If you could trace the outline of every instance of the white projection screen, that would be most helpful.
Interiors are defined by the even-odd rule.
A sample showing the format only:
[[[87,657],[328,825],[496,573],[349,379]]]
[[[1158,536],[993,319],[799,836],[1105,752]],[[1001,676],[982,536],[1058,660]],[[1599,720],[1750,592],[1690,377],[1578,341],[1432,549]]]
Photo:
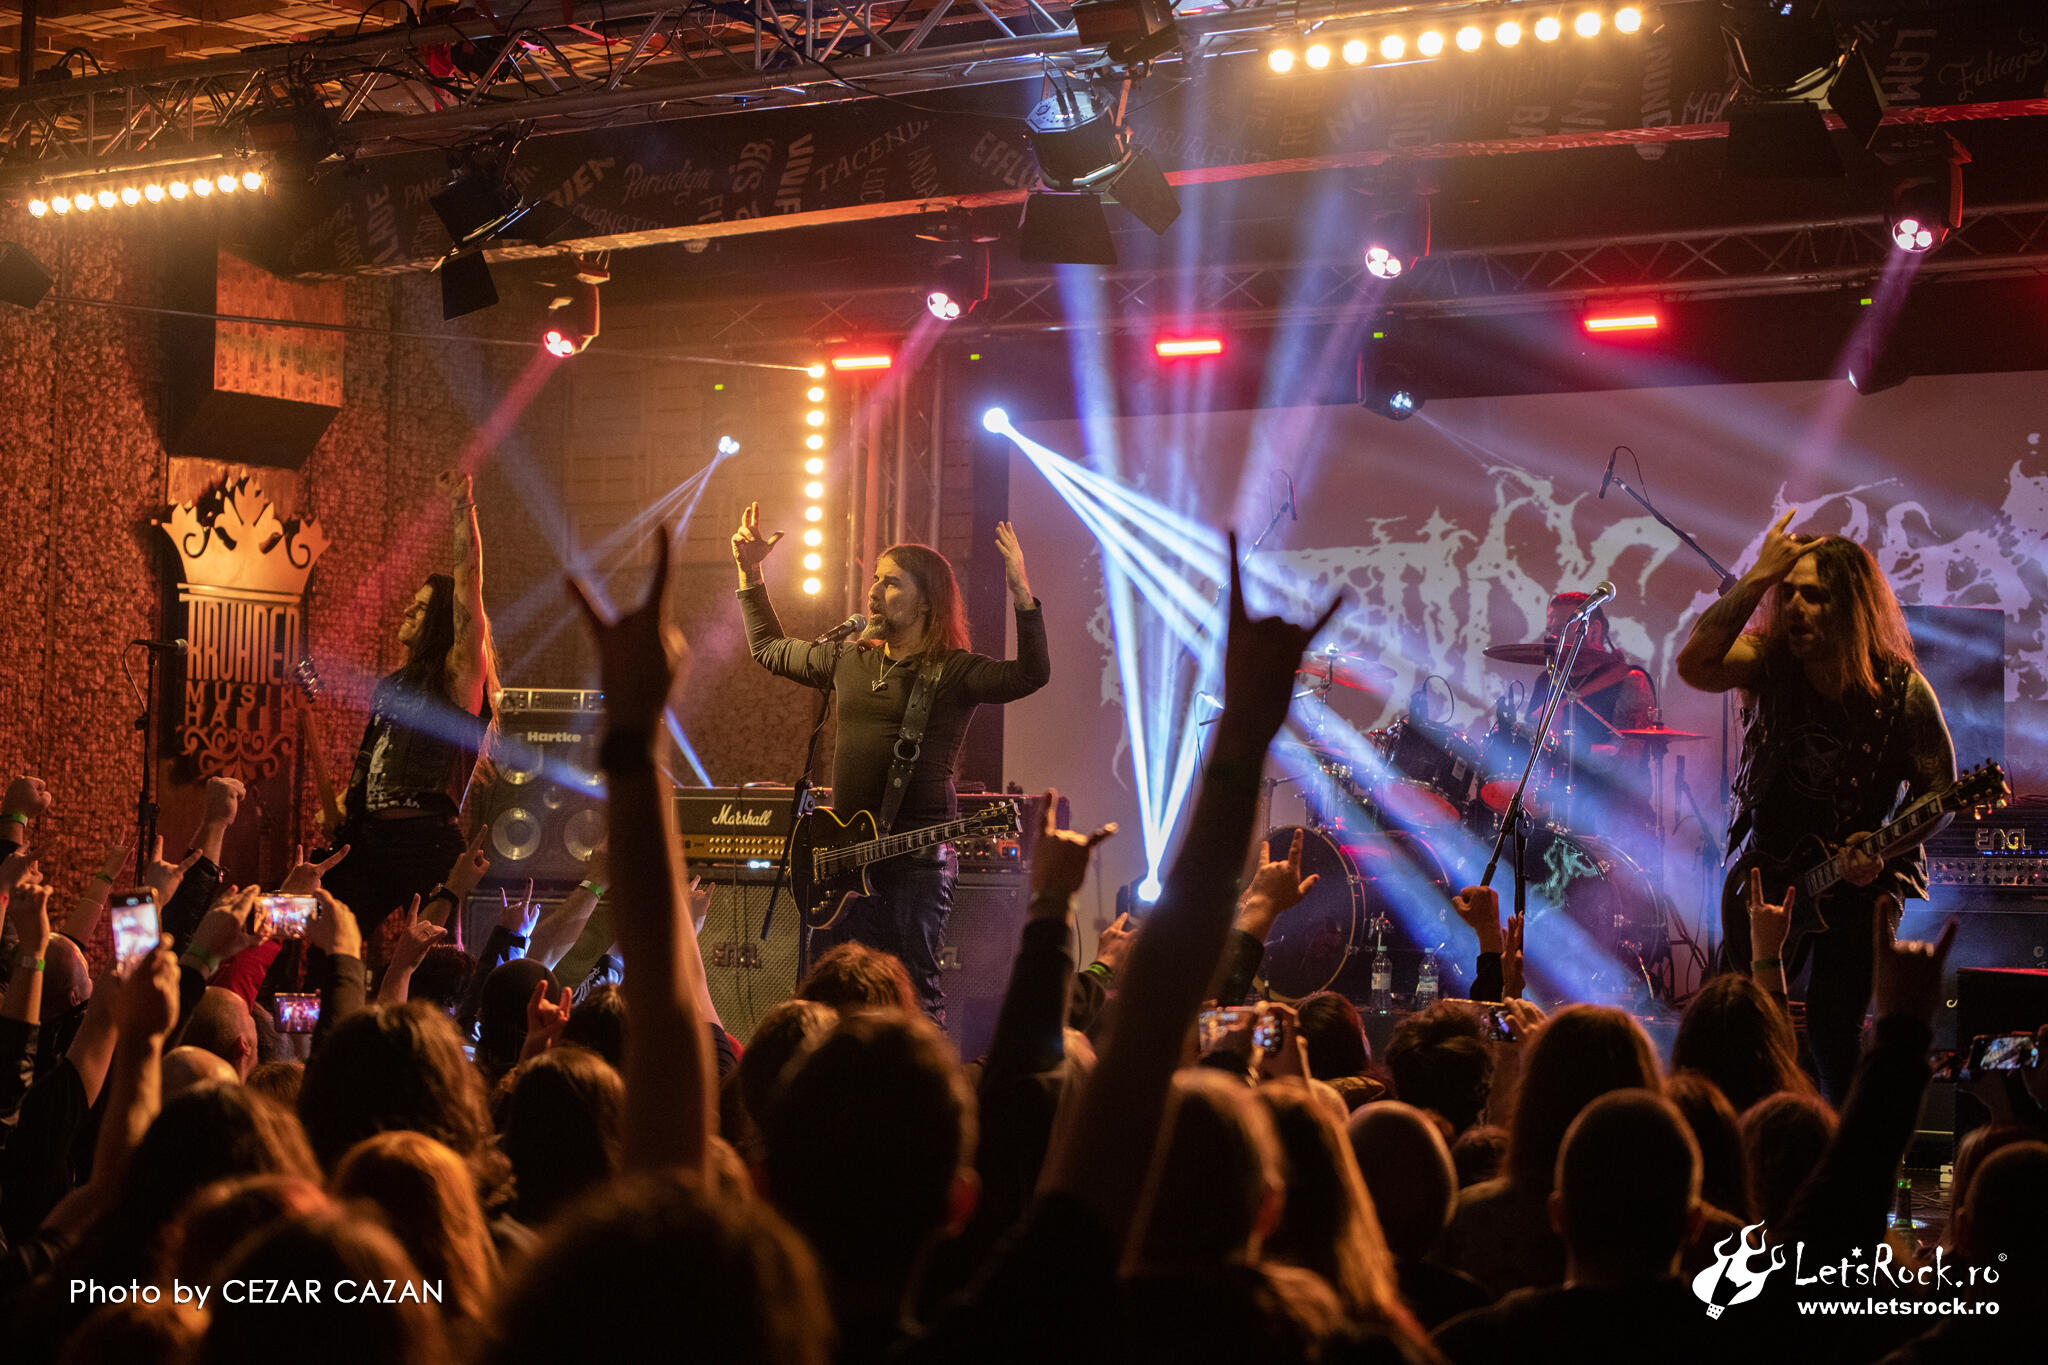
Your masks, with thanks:
[[[1389,697],[1337,691],[1333,709],[1359,731],[1384,724],[1406,708],[1409,689],[1430,672],[1445,678],[1457,701],[1453,725],[1480,728],[1509,680],[1531,681],[1535,671],[1492,664],[1480,652],[1490,643],[1538,638],[1549,595],[1613,579],[1619,594],[1609,611],[1616,642],[1656,678],[1666,724],[1710,736],[1680,749],[1710,821],[1721,821],[1723,705],[1677,680],[1672,661],[1696,614],[1715,598],[1709,569],[1622,491],[1596,498],[1611,448],[1626,444],[1615,471],[1737,573],[1751,560],[1764,528],[1786,505],[1798,508],[1797,531],[1848,535],[1869,547],[1908,606],[1970,609],[1962,635],[2003,645],[2002,698],[1994,674],[1982,704],[1944,696],[1960,764],[2001,758],[2019,793],[2048,787],[2048,752],[2038,740],[2048,713],[2048,629],[2040,602],[2048,561],[2048,374],[1916,377],[1900,388],[1862,398],[1841,382],[1716,386],[1439,401],[1399,423],[1347,406],[1023,423],[1023,434],[1209,526],[1256,534],[1285,490],[1275,471],[1291,472],[1299,489],[1300,520],[1281,524],[1263,558],[1299,587],[1292,605],[1271,594],[1253,606],[1301,613],[1341,588],[1349,604],[1325,638],[1399,670]],[[1081,827],[1119,820],[1125,833],[1103,847],[1081,919],[1110,917],[1116,887],[1146,871],[1098,544],[1031,461],[1012,450],[1010,504],[1047,617],[1054,673],[1048,688],[1006,709],[1005,774],[1028,788],[1060,787]],[[1698,840],[1689,832],[1665,845],[1678,911],[1694,923],[1700,900],[1683,883]],[[1268,823],[1299,823],[1303,808],[1281,788]],[[1941,688],[1941,663],[1922,661]]]

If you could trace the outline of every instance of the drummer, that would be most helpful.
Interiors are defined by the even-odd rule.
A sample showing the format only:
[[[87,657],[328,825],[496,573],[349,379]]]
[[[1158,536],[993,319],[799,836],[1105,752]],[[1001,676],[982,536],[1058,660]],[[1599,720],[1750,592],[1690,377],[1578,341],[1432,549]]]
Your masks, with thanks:
[[[1574,733],[1581,795],[1575,822],[1595,829],[1610,821],[1654,832],[1655,820],[1647,743],[1618,736],[1614,731],[1652,727],[1660,722],[1655,686],[1649,674],[1614,647],[1604,609],[1597,606],[1583,625],[1571,622],[1589,599],[1585,592],[1561,592],[1552,598],[1547,609],[1544,642],[1553,669],[1561,667],[1579,630],[1587,633],[1575,663],[1573,680],[1582,709],[1558,713],[1552,729],[1561,734],[1568,726]],[[1546,671],[1531,693],[1527,715],[1533,725],[1549,699],[1551,673]]]

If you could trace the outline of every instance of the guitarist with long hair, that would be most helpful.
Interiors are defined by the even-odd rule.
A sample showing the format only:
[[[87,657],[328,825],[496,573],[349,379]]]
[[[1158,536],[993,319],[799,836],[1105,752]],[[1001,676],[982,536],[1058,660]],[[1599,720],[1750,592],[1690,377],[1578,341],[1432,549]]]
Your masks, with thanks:
[[[1916,665],[1915,651],[1893,591],[1867,549],[1841,536],[1793,536],[1787,529],[1797,509],[1787,509],[1767,531],[1755,565],[1697,621],[1676,663],[1682,679],[1705,692],[1741,689],[1744,732],[1728,843],[1737,860],[1724,895],[1721,970],[1769,970],[1781,964],[1753,960],[1748,913],[1748,869],[1760,866],[1770,902],[1783,902],[1788,883],[1839,850],[1839,881],[1818,905],[1791,905],[1794,928],[1811,934],[1785,944],[1787,976],[1810,964],[1805,996],[1808,1043],[1822,1089],[1838,1105],[1846,1098],[1870,996],[1874,915],[1884,912],[1894,927],[1904,898],[1926,898],[1927,876],[1918,844],[1887,850],[1871,847],[1873,834],[1912,800],[1955,782],[1954,755],[1939,701]],[[1824,932],[1808,918],[1816,911],[1825,922]]]
[[[1004,661],[971,652],[960,591],[949,562],[930,546],[895,545],[878,556],[868,595],[868,625],[854,642],[817,643],[785,637],[768,596],[759,566],[783,533],[761,534],[757,503],[748,505],[731,543],[740,581],[738,593],[752,656],[770,672],[809,687],[834,690],[839,714],[833,766],[833,815],[845,824],[859,811],[874,815],[883,835],[899,835],[944,824],[959,812],[953,774],[975,708],[1018,700],[1045,686],[1051,670],[1042,615],[1028,582],[1021,545],[1009,523],[998,523],[997,542],[1015,612],[1018,658]],[[854,899],[812,942],[819,949],[851,939],[895,955],[905,963],[925,1011],[944,1022],[939,960],[955,877],[955,862],[942,844],[872,862],[865,870],[871,895]],[[913,695],[929,676],[928,712],[918,744],[898,748]],[[893,819],[885,822],[892,771],[905,753],[914,754]]]

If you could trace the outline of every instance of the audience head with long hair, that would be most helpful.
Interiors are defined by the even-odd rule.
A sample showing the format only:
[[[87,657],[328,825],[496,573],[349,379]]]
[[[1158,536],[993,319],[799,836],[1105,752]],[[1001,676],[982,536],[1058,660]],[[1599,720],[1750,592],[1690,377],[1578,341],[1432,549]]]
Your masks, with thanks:
[[[1672,1070],[1697,1072],[1718,1086],[1739,1115],[1774,1093],[1789,1092],[1811,1096],[1818,1093],[1798,1064],[1796,1039],[1786,1013],[1750,977],[1738,972],[1724,972],[1705,983],[1684,1011],[1672,1052]]]
[[[579,1046],[594,1052],[615,1068],[623,1067],[626,1012],[624,993],[618,985],[607,983],[596,987],[576,1004],[559,1040],[561,1044]]]
[[[1822,1100],[1810,1094],[1783,1092],[1767,1098],[1742,1114],[1741,1129],[1747,1184],[1749,1216],[1771,1224],[1782,1220],[1798,1191],[1817,1168],[1836,1130],[1836,1115]]]
[[[1550,1212],[1567,1249],[1570,1281],[1575,1284],[1608,1284],[1641,1281],[1674,1274],[1682,1247],[1699,1229],[1704,1211],[1699,1199],[1701,1159],[1689,1125],[1673,1103],[1652,1091],[1622,1089],[1599,1096],[1586,1105],[1569,1127],[1557,1160]]]
[[[1451,1154],[1436,1123],[1424,1112],[1400,1101],[1382,1101],[1355,1111],[1348,1122],[1348,1138],[1390,1252],[1398,1259],[1417,1260],[1426,1256],[1449,1220],[1458,1187]]]
[[[1530,1187],[1550,1189],[1565,1133],[1587,1104],[1612,1091],[1629,1089],[1660,1090],[1662,1082],[1655,1050],[1640,1026],[1626,1013],[1602,1006],[1572,1005],[1549,1017],[1536,1031],[1527,1049],[1509,1134],[1506,1170],[1508,1180]]]
[[[523,1064],[515,1071],[503,1111],[501,1146],[513,1166],[516,1216],[529,1227],[540,1227],[598,1187],[620,1170],[625,1097],[622,1077],[604,1058],[580,1046],[558,1046]]]
[[[316,1156],[331,1170],[354,1144],[383,1131],[406,1130],[422,1133],[446,1145],[465,1160],[487,1209],[503,1196],[510,1169],[495,1143],[484,1083],[464,1053],[453,1020],[429,1004],[409,1003],[366,1008],[338,1023],[309,1061],[300,1094],[299,1113]]]
[[[401,1244],[377,1220],[331,1209],[275,1223],[250,1235],[223,1269],[223,1279],[320,1286],[319,1302],[253,1302],[217,1295],[198,1359],[204,1365],[237,1365],[287,1354],[295,1365],[360,1365],[369,1360],[397,1365],[438,1365],[451,1355],[439,1312],[431,1300],[432,1285],[409,1260]],[[345,1303],[338,1296],[344,1282],[356,1287]],[[375,1300],[360,1291],[365,1285],[376,1288]]]
[[[798,986],[797,998],[831,1006],[843,1015],[865,1010],[887,1009],[914,1012],[918,1010],[917,998],[903,962],[895,956],[853,941],[832,946],[813,963]]]
[[[288,1110],[296,1112],[299,1093],[304,1074],[304,1063],[297,1061],[278,1061],[263,1063],[252,1069],[244,1083],[245,1087],[253,1092],[267,1096]]]
[[[1701,1197],[1710,1205],[1746,1221],[1748,1201],[1747,1180],[1739,1118],[1735,1109],[1712,1081],[1696,1072],[1680,1072],[1666,1080],[1664,1092],[1685,1118],[1702,1156]]]
[[[364,1140],[344,1155],[329,1184],[335,1198],[361,1200],[375,1206],[423,1278],[443,1284],[441,1311],[451,1325],[459,1324],[465,1340],[481,1329],[498,1274],[498,1258],[466,1164],[446,1146],[415,1131],[388,1131]]]
[[[2031,1130],[2016,1124],[2006,1123],[1981,1126],[1971,1130],[1958,1140],[1952,1166],[1949,1193],[1951,1216],[1942,1236],[1942,1244],[1953,1252],[1960,1229],[1957,1214],[1966,1206],[1969,1189],[1981,1164],[1993,1153],[2007,1146],[2032,1139],[2034,1135]]]
[[[1444,1000],[1410,1016],[1397,1027],[1387,1049],[1386,1065],[1393,1078],[1395,1096],[1404,1102],[1441,1115],[1452,1125],[1453,1137],[1480,1123],[1485,1114],[1495,1068],[1481,1019],[1466,1003]]]
[[[1285,1193],[1285,1159],[1270,1113],[1241,1082],[1218,1071],[1198,1068],[1180,1071],[1174,1078],[1170,1113],[1154,1168],[1152,1185],[1140,1215],[1139,1262],[1146,1269],[1163,1270],[1255,1261],[1280,1217]]]
[[[978,1186],[971,1162],[976,1137],[977,1105],[951,1044],[925,1015],[898,1011],[871,1011],[851,1016],[789,1068],[762,1121],[767,1191],[780,1211],[805,1235],[818,1255],[843,1327],[850,1309],[856,1316],[894,1314],[924,1252],[944,1233],[959,1231],[972,1213]]]
[[[253,1232],[280,1221],[328,1209],[328,1197],[315,1181],[299,1175],[261,1175],[218,1181],[197,1193],[184,1206],[163,1249],[159,1282],[177,1280],[189,1285],[219,1286],[221,1269],[242,1241]]]
[[[164,1300],[156,1303],[133,1302],[99,1308],[68,1338],[55,1365],[182,1365],[194,1359],[206,1326],[206,1316],[197,1306]]]
[[[1374,1062],[1359,1011],[1351,1001],[1337,992],[1323,991],[1305,997],[1295,1005],[1299,1033],[1306,1048],[1311,1076],[1322,1081],[1368,1074]]]
[[[763,1202],[711,1196],[687,1182],[663,1175],[639,1175],[612,1183],[567,1215],[533,1258],[507,1282],[494,1312],[492,1340],[480,1356],[483,1365],[557,1365],[589,1355],[594,1332],[613,1324],[659,1319],[687,1333],[688,1358],[727,1365],[827,1365],[832,1358],[833,1324],[816,1260],[806,1242]],[[628,1332],[609,1337],[605,1357],[622,1363],[676,1360],[679,1342],[662,1332]]]
[[[789,1066],[825,1038],[838,1025],[839,1013],[834,1007],[814,1000],[798,998],[782,1002],[763,1015],[739,1061],[735,1082],[743,1114],[758,1128]]]
[[[2034,1138],[2005,1144],[1985,1156],[1976,1171],[1958,1216],[1957,1244],[1959,1256],[1978,1266],[2003,1266],[2007,1278],[2035,1292],[2048,1282],[2048,1239],[2041,1230],[2048,1227],[2048,1144]]]

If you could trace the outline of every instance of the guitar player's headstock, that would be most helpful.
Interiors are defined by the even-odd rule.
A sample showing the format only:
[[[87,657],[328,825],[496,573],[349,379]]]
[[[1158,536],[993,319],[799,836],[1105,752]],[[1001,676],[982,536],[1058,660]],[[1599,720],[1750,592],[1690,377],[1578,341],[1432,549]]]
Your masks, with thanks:
[[[973,822],[971,832],[977,835],[1017,838],[1022,834],[1022,826],[1019,801],[997,800],[966,818]]]
[[[1953,803],[1957,808],[1966,809],[1972,817],[1981,818],[2005,806],[2011,798],[2011,788],[2000,764],[1994,761],[1985,761],[1968,770],[1958,780],[1953,790]]]

